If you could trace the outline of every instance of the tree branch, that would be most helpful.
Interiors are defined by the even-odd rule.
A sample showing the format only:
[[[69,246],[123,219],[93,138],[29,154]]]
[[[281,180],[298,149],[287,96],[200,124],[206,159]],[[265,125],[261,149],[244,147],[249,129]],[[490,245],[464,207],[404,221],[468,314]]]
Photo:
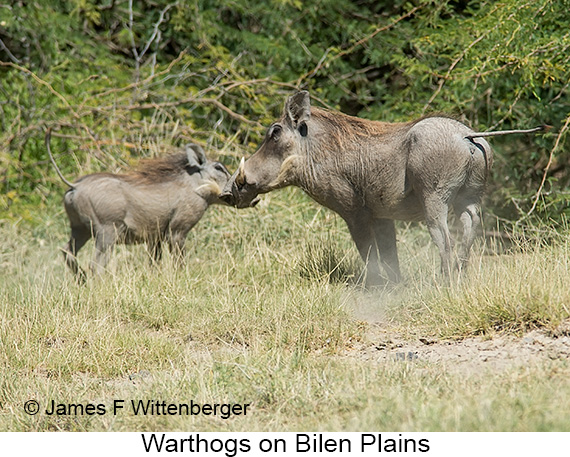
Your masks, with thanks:
[[[570,124],[570,114],[566,120],[564,125],[560,131],[557,137],[554,145],[550,152],[549,159],[544,171],[540,186],[539,187],[535,196],[533,204],[531,208],[526,215],[528,217],[533,213],[536,208],[544,187],[547,176],[550,168],[553,162],[554,154],[558,147],[562,137],[568,128]]]
[[[152,43],[158,35],[160,26],[164,20],[164,17],[169,10],[173,7],[178,5],[178,2],[174,2],[174,3],[167,5],[160,13],[158,21],[155,23],[152,35],[147,42],[145,46],[138,57],[140,61],[148,50]]]
[[[12,62],[19,64],[20,62],[20,60],[14,56],[1,39],[0,40],[0,49],[4,50],[5,51]]]
[[[196,98],[192,97],[176,101],[157,103],[152,103],[132,105],[120,107],[114,107],[116,108],[120,108],[128,110],[141,110],[145,109],[173,107],[189,103],[200,104],[212,104],[221,110],[227,113],[232,117],[242,122],[260,127],[263,125],[255,121],[252,121],[235,112],[223,104],[219,100],[212,98]],[[110,106],[103,108],[97,108],[97,110],[112,109]]]
[[[449,78],[452,72],[459,63],[465,56],[469,50],[473,48],[473,47],[490,33],[492,29],[486,31],[475,40],[466,48],[462,51],[460,55],[454,60],[448,69],[445,75],[439,81],[438,86],[436,90],[432,95],[422,110],[423,115],[429,107],[433,101],[440,93],[445,83]]]
[[[390,29],[403,20],[415,14],[424,5],[418,5],[410,10],[410,11],[400,16],[391,23],[378,28],[370,34],[362,38],[348,48],[331,57],[329,61],[326,63],[327,65],[344,56],[353,52],[357,48],[373,38],[380,33]],[[322,68],[325,64],[326,58],[332,48],[328,48],[323,55],[315,68],[299,77],[296,83],[296,87],[300,87],[302,82],[307,78],[315,76]]]

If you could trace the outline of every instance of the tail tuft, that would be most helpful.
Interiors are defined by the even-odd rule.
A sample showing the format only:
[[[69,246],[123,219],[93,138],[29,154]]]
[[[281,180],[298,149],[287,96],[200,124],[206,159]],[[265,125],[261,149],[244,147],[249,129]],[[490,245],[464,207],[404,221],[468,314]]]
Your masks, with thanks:
[[[553,126],[545,124],[544,123],[541,127],[542,130],[541,131],[545,132],[549,132],[553,127]]]

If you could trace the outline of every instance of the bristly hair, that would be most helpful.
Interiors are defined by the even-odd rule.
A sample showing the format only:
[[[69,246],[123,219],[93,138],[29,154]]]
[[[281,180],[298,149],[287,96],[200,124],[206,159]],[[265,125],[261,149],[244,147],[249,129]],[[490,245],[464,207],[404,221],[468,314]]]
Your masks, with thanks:
[[[343,113],[331,111],[320,108],[313,108],[311,113],[314,118],[329,125],[334,128],[334,133],[349,137],[360,136],[370,137],[371,136],[379,136],[392,133],[396,128],[406,125],[406,123],[395,123],[369,120],[348,115]]]
[[[163,157],[148,159],[144,159],[140,161],[136,169],[124,177],[149,184],[154,183],[168,181],[176,178],[184,171],[188,164],[188,158],[186,153],[177,153]]]
[[[305,166],[301,167],[304,181],[309,192],[311,186],[319,180],[317,175],[318,163],[326,161],[339,168],[347,166],[346,157],[337,152],[342,151],[349,145],[352,149],[360,147],[363,141],[395,134],[403,129],[410,128],[411,123],[396,123],[368,120],[320,108],[311,108],[311,117],[324,128],[327,134],[327,142],[316,147],[308,147],[304,155],[306,161]],[[361,163],[362,156],[357,155],[353,157],[358,160],[358,165],[355,161],[353,165],[365,169],[367,164]]]

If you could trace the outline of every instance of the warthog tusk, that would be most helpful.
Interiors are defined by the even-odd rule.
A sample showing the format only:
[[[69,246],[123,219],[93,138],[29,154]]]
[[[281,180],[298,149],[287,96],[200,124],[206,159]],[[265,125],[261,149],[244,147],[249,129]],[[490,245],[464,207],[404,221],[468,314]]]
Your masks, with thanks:
[[[222,191],[218,184],[215,181],[207,179],[209,180],[204,180],[202,184],[196,188],[196,192],[201,192],[199,191],[205,190],[209,193],[213,195],[219,195],[223,192]]]
[[[235,181],[238,186],[243,186],[245,183],[245,159],[246,158],[242,157],[238,169]]]

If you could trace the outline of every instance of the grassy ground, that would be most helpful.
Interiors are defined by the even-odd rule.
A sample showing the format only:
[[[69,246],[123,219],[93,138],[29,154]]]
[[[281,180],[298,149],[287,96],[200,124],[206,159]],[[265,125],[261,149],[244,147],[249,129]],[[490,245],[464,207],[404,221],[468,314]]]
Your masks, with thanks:
[[[150,267],[143,247],[118,248],[106,276],[77,285],[65,269],[58,249],[67,239],[66,215],[58,208],[41,217],[41,223],[31,228],[24,224],[4,223],[0,227],[0,431],[57,430],[101,431],[153,430],[194,431],[389,430],[570,430],[570,365],[567,358],[547,359],[469,374],[429,360],[372,360],[360,357],[358,348],[369,340],[372,322],[407,338],[460,339],[482,334],[489,339],[506,333],[520,335],[537,327],[554,330],[570,316],[569,236],[550,234],[551,243],[527,242],[500,256],[491,256],[480,244],[475,250],[469,278],[445,287],[438,276],[438,258],[424,227],[400,225],[399,249],[406,282],[383,291],[365,292],[356,283],[362,267],[342,221],[292,189],[270,195],[253,211],[213,207],[189,236],[187,264],[177,271],[167,257],[160,267]],[[209,416],[134,415],[127,407],[114,416],[112,400],[156,400],[171,403],[249,403],[247,414],[226,419]],[[50,416],[44,412],[51,402],[103,405],[106,414]],[[33,398],[41,404],[39,414],[25,415],[23,404]],[[87,248],[79,257],[85,266],[90,255]]]

